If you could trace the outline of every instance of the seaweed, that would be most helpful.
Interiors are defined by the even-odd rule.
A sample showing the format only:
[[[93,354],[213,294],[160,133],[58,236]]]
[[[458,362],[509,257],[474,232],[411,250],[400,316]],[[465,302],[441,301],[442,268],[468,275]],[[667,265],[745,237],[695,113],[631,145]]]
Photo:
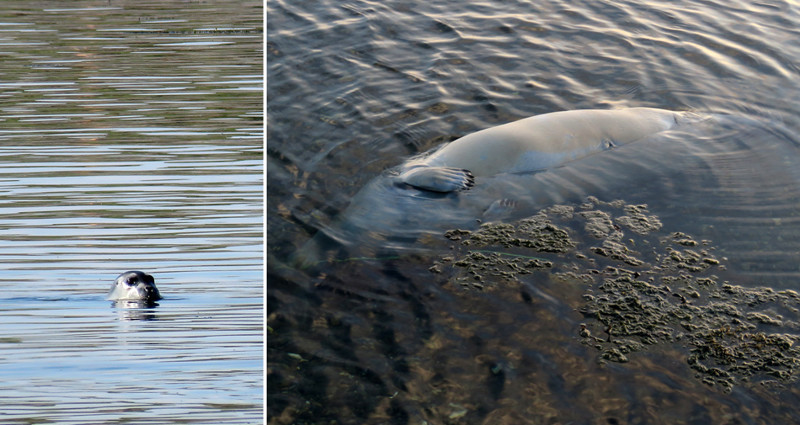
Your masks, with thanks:
[[[743,287],[721,279],[715,274],[726,270],[725,259],[716,257],[711,241],[700,240],[680,231],[666,232],[660,219],[649,212],[646,205],[629,205],[622,201],[604,202],[590,196],[581,206],[559,205],[544,209],[534,216],[511,223],[485,223],[476,231],[450,230],[444,236],[455,243],[452,254],[436,260],[430,271],[446,275],[447,280],[466,291],[490,291],[498,285],[513,285],[545,279],[575,282],[584,286],[583,303],[578,308],[584,319],[576,333],[579,342],[598,349],[598,362],[627,363],[634,354],[665,344],[683,351],[687,365],[699,380],[725,392],[744,382],[796,382],[800,368],[800,351],[794,344],[800,338],[797,315],[800,310],[800,297],[795,291],[777,291],[768,287]]]

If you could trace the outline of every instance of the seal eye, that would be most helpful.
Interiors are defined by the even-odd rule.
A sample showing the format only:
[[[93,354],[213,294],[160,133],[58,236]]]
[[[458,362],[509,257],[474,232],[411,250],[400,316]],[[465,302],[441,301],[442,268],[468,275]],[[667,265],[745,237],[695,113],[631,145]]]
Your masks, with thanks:
[[[125,280],[126,285],[131,286],[135,286],[136,283],[134,279],[130,278],[129,278]]]

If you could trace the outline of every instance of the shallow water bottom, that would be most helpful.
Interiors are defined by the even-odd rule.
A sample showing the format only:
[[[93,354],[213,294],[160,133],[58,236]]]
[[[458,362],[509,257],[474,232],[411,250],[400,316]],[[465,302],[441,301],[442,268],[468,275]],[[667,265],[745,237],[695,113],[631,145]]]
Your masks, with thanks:
[[[328,421],[349,423],[719,423],[734,415],[749,423],[795,422],[800,416],[789,407],[800,400],[795,384],[800,301],[796,292],[736,285],[736,276],[713,243],[665,226],[646,206],[594,200],[581,204],[557,206],[519,222],[487,224],[474,231],[447,232],[451,247],[435,253],[406,254],[394,259],[353,258],[300,272],[280,265],[271,269],[268,299],[268,411],[273,424]]]

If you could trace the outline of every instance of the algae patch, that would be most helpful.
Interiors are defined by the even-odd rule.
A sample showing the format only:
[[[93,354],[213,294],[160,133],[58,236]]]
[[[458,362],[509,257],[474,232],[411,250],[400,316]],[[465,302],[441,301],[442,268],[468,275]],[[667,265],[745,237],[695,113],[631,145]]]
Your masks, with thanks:
[[[455,241],[459,240],[466,246],[484,247],[494,245],[505,247],[518,247],[531,249],[541,252],[566,252],[572,249],[575,245],[566,230],[553,225],[547,215],[543,212],[534,216],[520,220],[513,224],[501,223],[488,223],[481,226],[479,230],[472,232],[461,230],[452,230],[445,233],[445,237]]]
[[[457,270],[453,280],[463,286],[485,289],[485,284],[492,284],[499,281],[514,282],[519,275],[530,274],[537,270],[553,267],[552,261],[528,253],[532,251],[539,253],[562,253],[571,251],[575,245],[566,230],[552,224],[544,212],[512,224],[500,223],[488,223],[481,226],[477,231],[451,230],[445,233],[445,237],[470,249],[459,258],[445,257],[434,263],[430,270],[434,272],[440,272],[443,266],[450,264]],[[508,248],[523,248],[525,253],[516,253]]]
[[[687,365],[701,381],[726,391],[743,382],[795,382],[800,371],[800,349],[796,348],[800,333],[800,296],[792,291],[775,291],[769,288],[745,288],[722,280],[715,274],[725,270],[724,259],[716,256],[709,241],[699,241],[683,232],[664,232],[660,220],[649,212],[646,205],[629,205],[621,201],[605,202],[590,197],[582,205],[558,205],[545,209],[533,216],[513,223],[487,223],[476,231],[452,230],[444,235],[454,243],[452,255],[438,259],[431,269],[463,289],[486,291],[498,286],[545,279],[584,286],[583,303],[578,308],[584,319],[575,333],[581,342],[597,349],[599,361],[625,363],[636,353],[658,345],[668,345],[684,353]]]

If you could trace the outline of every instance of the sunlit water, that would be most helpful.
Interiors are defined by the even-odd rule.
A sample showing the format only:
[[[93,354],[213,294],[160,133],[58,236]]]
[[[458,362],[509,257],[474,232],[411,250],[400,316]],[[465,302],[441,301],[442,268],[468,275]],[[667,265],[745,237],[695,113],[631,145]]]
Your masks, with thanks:
[[[261,2],[245,2],[232,9],[226,2],[8,2],[0,3],[0,56],[3,64],[0,79],[0,240],[0,327],[0,423],[262,423],[263,399],[262,230],[262,41]],[[116,306],[104,298],[116,276],[125,270],[143,270],[153,275],[164,299],[151,309]]]
[[[796,2],[486,2],[408,4],[403,2],[294,2],[277,0],[268,2],[268,140],[268,411],[272,423],[448,423],[705,423],[740,418],[743,424],[800,421],[797,386],[791,381],[768,389],[761,378],[726,393],[697,379],[686,365],[687,346],[678,343],[633,355],[630,364],[598,364],[597,353],[577,340],[582,287],[535,281],[483,293],[457,291],[427,269],[450,250],[443,231],[456,227],[469,228],[493,200],[508,198],[517,202],[512,219],[528,216],[555,203],[580,204],[587,196],[645,204],[663,223],[663,233],[680,231],[709,242],[727,267],[718,274],[736,285],[800,291],[800,138],[797,22],[800,9]],[[538,174],[488,177],[467,192],[409,202],[388,184],[375,192],[362,191],[403,160],[474,131],[537,114],[562,110],[638,106],[695,111],[711,119]],[[316,251],[303,269],[294,261],[308,250]]]

